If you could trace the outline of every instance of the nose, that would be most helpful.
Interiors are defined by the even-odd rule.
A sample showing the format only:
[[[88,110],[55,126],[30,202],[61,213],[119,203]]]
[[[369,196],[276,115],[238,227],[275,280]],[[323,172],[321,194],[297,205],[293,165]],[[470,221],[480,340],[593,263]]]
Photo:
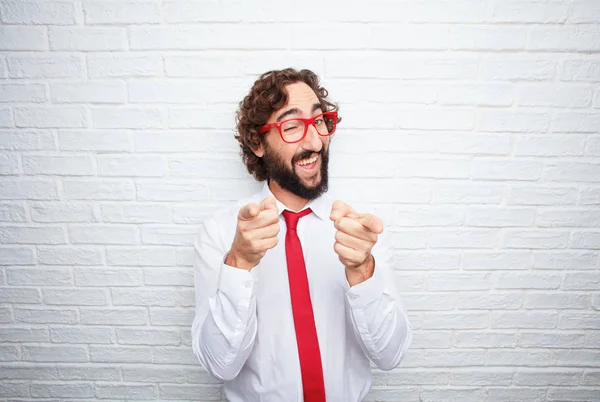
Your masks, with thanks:
[[[303,140],[303,148],[309,150],[316,152],[320,151],[323,145],[321,138],[317,131],[316,127],[312,124],[307,127],[307,131],[306,135]]]

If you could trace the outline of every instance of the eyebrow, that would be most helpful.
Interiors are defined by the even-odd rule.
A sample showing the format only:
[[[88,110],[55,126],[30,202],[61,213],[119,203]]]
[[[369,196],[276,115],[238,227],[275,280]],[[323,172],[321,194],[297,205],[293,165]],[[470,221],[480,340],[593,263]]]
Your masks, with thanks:
[[[293,114],[300,114],[302,113],[300,109],[298,108],[293,108],[284,112],[277,117],[276,122],[280,122],[281,121],[286,117]],[[312,109],[312,113],[313,113],[318,110],[319,110],[323,109],[320,103],[314,103]]]

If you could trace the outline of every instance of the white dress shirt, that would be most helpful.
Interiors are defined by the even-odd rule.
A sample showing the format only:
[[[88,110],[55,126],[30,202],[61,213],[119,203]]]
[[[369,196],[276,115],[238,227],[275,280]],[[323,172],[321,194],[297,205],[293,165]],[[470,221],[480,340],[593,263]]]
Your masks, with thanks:
[[[250,272],[226,265],[224,261],[234,239],[239,208],[250,202],[259,203],[271,193],[266,183],[262,191],[230,208],[222,210],[204,222],[195,244],[195,273],[196,307],[192,330],[193,351],[210,374],[225,382],[226,397],[232,402],[275,402],[303,400],[301,375],[290,296],[285,253],[286,224],[281,213],[286,207],[278,201],[277,205],[280,216],[279,244],[268,252]],[[305,205],[314,212],[300,219],[297,230],[303,249],[322,362],[327,402],[350,402],[363,400],[371,386],[372,377],[369,359],[380,369],[388,370],[397,366],[408,349],[412,336],[412,330],[395,285],[393,253],[384,231],[372,251],[375,262],[374,276],[350,288],[345,275],[345,269],[333,248],[336,229],[329,218],[333,200],[325,195]]]

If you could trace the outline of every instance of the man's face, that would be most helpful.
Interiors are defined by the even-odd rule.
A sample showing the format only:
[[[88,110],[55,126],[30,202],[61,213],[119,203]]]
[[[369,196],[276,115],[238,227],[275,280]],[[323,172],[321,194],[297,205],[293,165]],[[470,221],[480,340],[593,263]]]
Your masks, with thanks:
[[[328,186],[328,151],[330,137],[319,135],[314,126],[310,125],[307,130],[306,136],[300,141],[292,144],[284,142],[276,127],[264,135],[264,145],[256,152],[257,156],[262,157],[270,179],[274,180],[282,188],[302,198],[309,200],[315,199],[326,191]],[[287,85],[288,102],[283,108],[273,113],[266,123],[271,123],[294,118],[309,118],[322,113],[320,103],[316,95],[308,85],[302,82]]]

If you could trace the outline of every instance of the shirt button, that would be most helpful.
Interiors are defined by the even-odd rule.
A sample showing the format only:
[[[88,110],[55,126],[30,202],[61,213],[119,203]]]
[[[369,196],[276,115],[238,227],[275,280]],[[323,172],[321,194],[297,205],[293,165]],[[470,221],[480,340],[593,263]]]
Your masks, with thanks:
[[[246,281],[245,283],[245,287],[246,289],[250,289],[252,286],[252,282],[250,281]]]

